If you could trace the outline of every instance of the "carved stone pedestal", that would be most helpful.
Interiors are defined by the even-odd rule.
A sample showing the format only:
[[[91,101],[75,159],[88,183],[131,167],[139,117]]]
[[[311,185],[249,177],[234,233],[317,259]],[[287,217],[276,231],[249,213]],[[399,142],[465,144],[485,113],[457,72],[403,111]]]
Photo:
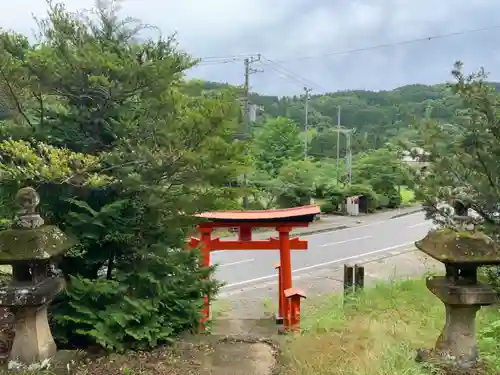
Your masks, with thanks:
[[[42,361],[53,356],[56,352],[56,346],[48,322],[47,307],[54,297],[63,287],[63,281],[55,277],[50,277],[45,279],[37,284],[23,287],[15,284],[0,289],[0,305],[7,305],[11,306],[11,310],[14,315],[15,335],[9,358],[14,361],[26,364],[30,364]]]
[[[18,308],[15,314],[15,336],[9,359],[23,363],[33,363],[40,362],[55,355],[57,350],[48,322],[47,311],[47,304],[40,307],[28,307]]]
[[[420,352],[418,360],[432,362],[438,365],[459,370],[467,370],[476,367],[479,357],[476,341],[476,335],[475,324],[476,314],[482,306],[490,305],[496,302],[496,294],[491,287],[478,283],[462,283],[446,277],[434,277],[427,280],[427,288],[444,303],[446,311],[446,318],[445,325],[439,337],[433,350]]]

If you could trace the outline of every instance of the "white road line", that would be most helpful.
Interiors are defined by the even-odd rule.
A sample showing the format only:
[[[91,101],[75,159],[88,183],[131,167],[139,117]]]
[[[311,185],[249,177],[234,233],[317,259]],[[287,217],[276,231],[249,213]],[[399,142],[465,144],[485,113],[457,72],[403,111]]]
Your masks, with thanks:
[[[406,227],[409,228],[414,228],[427,225],[431,225],[434,224],[430,221],[426,221],[424,222],[423,222]]]
[[[314,265],[296,269],[291,272],[296,273],[306,271],[325,266],[343,262],[346,261],[359,258],[366,256],[389,251],[392,250],[403,247],[414,245],[414,242],[410,242],[396,245],[381,249],[360,254],[330,261],[316,264]],[[273,274],[265,276],[234,283],[230,284],[226,284],[222,289],[249,284],[274,278],[277,278],[277,274]]]
[[[354,238],[346,240],[335,242],[328,243],[320,245],[318,246],[320,247],[324,247],[336,245],[350,242],[357,241],[370,238],[374,237],[372,236],[364,236],[362,237]]]
[[[255,261],[255,259],[251,258],[253,259],[245,259],[240,261],[230,262],[232,263],[218,264],[217,267],[219,268],[231,266],[240,264],[247,263]]]

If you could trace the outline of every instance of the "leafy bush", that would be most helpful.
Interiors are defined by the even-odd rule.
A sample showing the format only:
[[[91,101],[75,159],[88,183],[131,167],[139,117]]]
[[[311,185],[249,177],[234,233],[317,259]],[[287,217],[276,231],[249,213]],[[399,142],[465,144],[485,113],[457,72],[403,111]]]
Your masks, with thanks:
[[[333,203],[329,201],[327,201],[321,205],[321,212],[327,214],[332,214],[336,212],[338,207],[338,206]]]
[[[278,178],[282,185],[282,192],[278,198],[278,203],[280,207],[292,207],[310,204],[310,203],[315,191],[315,181],[317,174],[317,169],[315,164],[308,160],[293,161],[289,160],[280,170]]]
[[[387,207],[390,208],[396,208],[400,206],[402,201],[401,196],[397,189],[395,188],[389,193],[388,198],[388,202]]]
[[[345,193],[345,189],[337,185],[332,185],[334,186],[330,186],[326,189],[325,196],[328,200],[334,207],[335,210],[337,210],[337,207],[344,201],[346,197]]]
[[[377,205],[376,207],[377,209],[381,209],[387,207],[388,207],[389,203],[389,197],[388,197],[385,195],[378,195],[377,201]]]
[[[142,269],[130,274],[118,275],[116,280],[99,279],[93,280],[77,277],[70,277],[70,286],[59,303],[54,306],[55,335],[58,341],[70,346],[82,346],[96,343],[109,350],[118,351],[129,349],[144,350],[170,341],[178,334],[197,325],[199,321],[203,294],[213,295],[219,286],[206,279],[210,271],[199,267],[197,252],[181,250],[167,250],[164,255],[153,254],[145,255]]]

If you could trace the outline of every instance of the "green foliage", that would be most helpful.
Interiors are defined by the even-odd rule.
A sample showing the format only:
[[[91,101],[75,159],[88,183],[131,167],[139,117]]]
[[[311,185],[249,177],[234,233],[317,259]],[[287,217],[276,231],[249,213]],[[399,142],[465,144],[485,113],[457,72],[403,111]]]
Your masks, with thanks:
[[[353,179],[354,183],[370,185],[375,192],[380,196],[379,206],[392,208],[397,207],[401,204],[401,198],[397,187],[403,184],[406,180],[407,173],[406,168],[397,152],[391,150],[387,148],[382,148],[365,153],[359,156],[353,166]]]
[[[66,293],[67,304],[59,308],[54,320],[59,326],[58,332],[60,341],[73,344],[76,339],[98,344],[105,348],[116,351],[122,351],[128,348],[142,350],[168,342],[176,335],[187,329],[191,329],[196,326],[200,318],[201,298],[205,293],[212,295],[216,292],[213,283],[207,282],[200,283],[211,271],[195,267],[198,253],[172,249],[167,251],[169,256],[147,255],[147,268],[134,267],[134,274],[112,280],[102,279],[92,280],[74,277],[70,278],[71,287]],[[169,277],[161,277],[165,271]],[[79,327],[74,332],[74,327]],[[71,341],[66,340],[71,336]]]
[[[243,171],[247,161],[244,155],[245,145],[235,140],[240,110],[233,89],[211,93],[187,91],[183,73],[196,62],[177,50],[174,38],[145,40],[137,37],[143,26],[135,19],[119,19],[114,2],[99,2],[94,14],[69,12],[61,5],[50,5],[48,19],[39,20],[41,38],[37,44],[31,44],[23,35],[0,32],[0,104],[9,109],[9,119],[0,124],[0,172],[3,183],[0,198],[10,197],[18,187],[28,184],[38,189],[42,199],[42,213],[48,222],[76,235],[80,242],[62,261],[60,266],[68,283],[67,293],[61,296],[51,309],[56,337],[71,346],[98,344],[117,351],[128,347],[143,349],[168,340],[182,330],[195,327],[204,291],[211,296],[217,291],[217,284],[204,279],[212,270],[201,270],[196,252],[186,252],[184,241],[193,221],[191,214],[201,211],[233,207],[240,191],[230,185]],[[11,218],[12,213],[8,207],[0,215]]]
[[[327,201],[322,204],[321,205],[321,212],[325,214],[332,214],[336,212],[337,210],[338,205],[337,205],[330,201]]]
[[[280,207],[293,207],[310,204],[311,198],[313,197],[315,190],[315,182],[317,174],[317,167],[311,160],[299,160],[297,161],[289,161],[287,164],[283,165],[279,172],[278,179],[283,183],[283,191],[278,199]]]
[[[325,193],[325,198],[327,198],[329,202],[333,205],[335,210],[345,201],[346,195],[345,188],[341,186],[337,185],[332,185],[327,188],[327,189]]]
[[[461,201],[479,213],[484,219],[481,229],[496,238],[500,232],[496,215],[498,202],[500,202],[500,196],[497,182],[500,177],[500,167],[496,159],[500,152],[500,123],[497,109],[500,103],[500,96],[492,86],[485,81],[486,75],[482,70],[477,73],[466,76],[461,72],[462,63],[457,63],[453,72],[456,82],[449,85],[449,89],[462,104],[455,124],[442,124],[431,119],[415,125],[420,135],[420,140],[408,145],[408,149],[418,154],[430,163],[425,173],[414,173],[413,188],[416,192],[416,198],[424,201],[429,215],[438,220],[440,216],[448,216],[436,207],[438,203]]]
[[[384,147],[385,143],[401,136],[405,139],[413,139],[417,137],[416,132],[408,127],[416,120],[418,121],[427,117],[436,120],[450,123],[454,123],[456,118],[456,109],[460,108],[460,103],[447,89],[446,85],[430,85],[412,84],[388,91],[381,91],[351,90],[320,95],[311,95],[309,102],[309,111],[308,118],[310,127],[317,130],[315,135],[311,140],[308,154],[319,159],[327,157],[334,158],[337,154],[337,133],[334,129],[337,125],[337,108],[341,106],[341,126],[350,129],[356,129],[352,142],[353,152],[357,153],[369,149],[374,149]],[[282,116],[287,117],[299,124],[303,123],[305,112],[304,97],[277,97],[254,94],[250,97],[253,103],[263,106],[264,110],[264,116]],[[341,158],[345,153],[346,145],[345,138],[341,134],[339,138]]]
[[[498,111],[500,103],[500,96],[494,87],[486,82],[486,75],[483,69],[476,73],[465,75],[462,71],[462,64],[457,62],[452,73],[456,81],[447,87],[460,104],[454,123],[443,123],[429,119],[414,125],[420,136],[419,141],[408,145],[408,151],[430,163],[425,172],[414,173],[413,188],[416,192],[416,198],[423,200],[428,216],[442,226],[453,227],[453,222],[450,217],[451,213],[444,207],[440,207],[441,203],[453,204],[460,202],[476,211],[482,219],[480,224],[475,226],[475,230],[485,232],[498,246],[500,235],[500,223],[498,217],[498,204],[500,200],[500,191],[497,184],[500,179],[500,166],[497,159],[500,154],[500,117]],[[481,334],[491,343],[497,343],[500,338],[500,324],[497,318]],[[498,267],[487,269],[487,275],[494,286],[500,285]]]
[[[285,163],[290,160],[300,160],[303,156],[303,148],[300,137],[300,131],[296,123],[287,118],[279,117],[267,120],[257,131],[252,142],[252,154],[255,160],[258,169],[264,171],[273,177],[277,176],[280,170]]]
[[[248,177],[248,183],[250,186],[250,191],[251,195],[250,206],[251,209],[269,209],[275,207],[277,204],[277,199],[285,190],[285,185],[277,178],[271,177],[267,172],[256,169],[253,169]]]

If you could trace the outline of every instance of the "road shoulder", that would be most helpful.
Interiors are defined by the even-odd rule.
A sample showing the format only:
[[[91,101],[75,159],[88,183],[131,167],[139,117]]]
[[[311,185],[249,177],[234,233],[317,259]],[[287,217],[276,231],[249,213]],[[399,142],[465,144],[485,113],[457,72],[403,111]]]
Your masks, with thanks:
[[[212,332],[217,335],[236,335],[241,334],[262,336],[264,332],[262,321],[272,316],[276,310],[277,292],[277,281],[271,281],[264,283],[259,283],[241,288],[224,289],[215,305],[216,315]],[[442,273],[445,266],[413,248],[403,250],[398,253],[385,253],[375,257],[367,257],[358,259],[356,263],[365,267],[365,286],[368,288],[381,281],[389,281],[403,278],[423,276],[427,273]],[[343,265],[336,265],[294,275],[294,286],[303,290],[308,297],[304,302],[304,307],[318,300],[322,295],[341,292],[343,287]],[[273,327],[267,331],[271,335],[277,328]]]

